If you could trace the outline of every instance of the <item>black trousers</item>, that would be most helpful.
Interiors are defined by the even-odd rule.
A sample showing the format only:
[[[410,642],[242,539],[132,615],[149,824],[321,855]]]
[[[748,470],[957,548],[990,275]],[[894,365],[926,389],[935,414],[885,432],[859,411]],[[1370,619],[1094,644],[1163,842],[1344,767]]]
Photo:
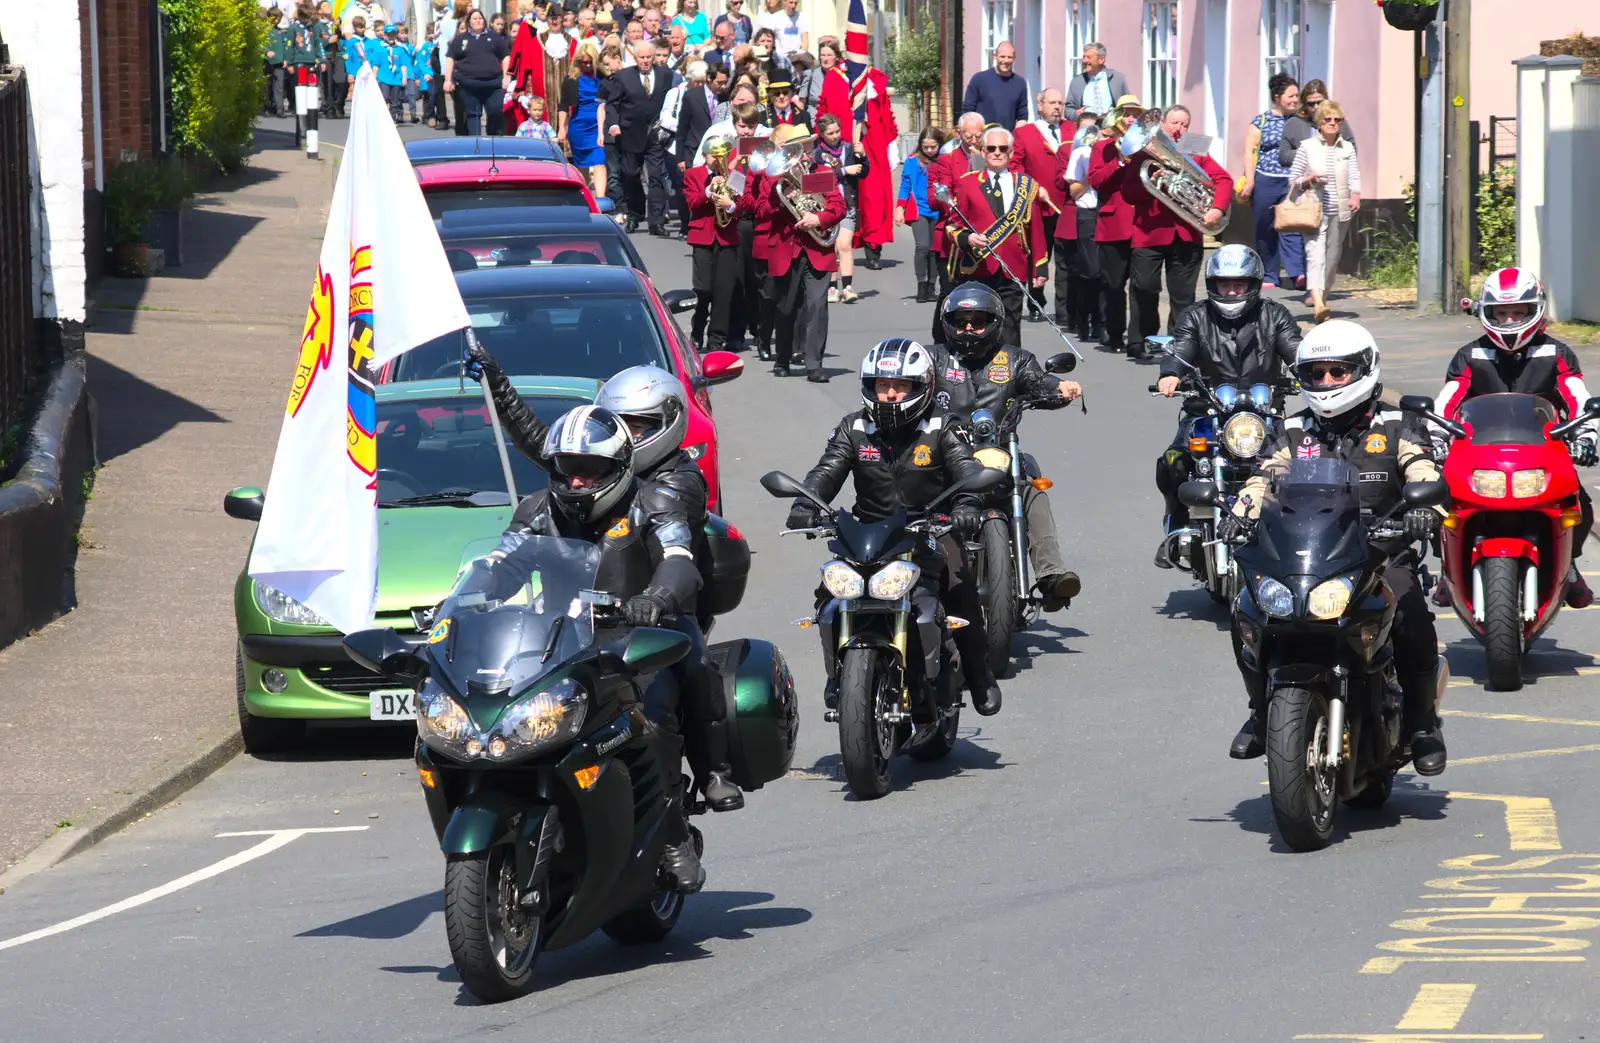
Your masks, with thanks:
[[[1099,242],[1099,258],[1103,292],[1104,324],[1107,336],[1105,343],[1114,347],[1120,347],[1126,338],[1128,327],[1126,284],[1128,280],[1132,249],[1130,240]]]
[[[826,298],[830,274],[814,268],[806,255],[802,254],[792,262],[787,272],[774,277],[775,291],[775,350],[777,364],[788,365],[793,362],[797,346],[807,371],[821,371],[828,332],[828,308]]]
[[[1165,272],[1169,304],[1166,332],[1171,336],[1178,316],[1195,301],[1197,280],[1203,256],[1203,244],[1175,239],[1172,243],[1159,247],[1136,247],[1131,252],[1130,278],[1133,300],[1133,324],[1129,337],[1142,347],[1145,338],[1157,334],[1160,329],[1159,298],[1163,271]]]
[[[1077,238],[1069,273],[1069,300],[1070,314],[1080,331],[1097,331],[1102,327],[1104,318],[1104,287],[1101,271],[1099,246],[1093,239],[1098,211],[1079,207],[1077,211]]]
[[[736,285],[733,289],[731,320],[728,333],[728,343],[740,346],[748,334],[762,347],[770,346],[774,322],[774,294],[773,281],[764,262],[753,257],[754,221],[747,217],[739,222],[740,243],[739,261],[736,271]]]
[[[430,92],[433,117],[438,121],[446,121],[445,93],[443,89],[443,78],[440,49],[436,47],[430,57],[430,64],[433,74]]]
[[[937,273],[938,295],[934,305],[932,321],[932,343],[942,344],[946,342],[941,319],[945,301],[955,282],[951,276],[947,257],[942,257],[935,255]]]
[[[692,322],[692,335],[697,344],[703,343],[705,351],[722,350],[728,342],[732,308],[739,278],[739,247],[721,245],[693,246],[693,287],[697,296]]]
[[[1065,328],[1070,326],[1074,309],[1071,268],[1077,252],[1076,240],[1051,239],[1052,260],[1054,268],[1053,280],[1054,286],[1054,321]]]
[[[1002,343],[1021,346],[1021,320],[1024,303],[1024,293],[1014,281],[1002,274],[995,274],[974,280],[991,288],[1000,298],[1005,310],[1004,322],[1002,332]]]
[[[471,136],[495,136],[500,134],[503,121],[504,94],[499,79],[485,79],[457,78],[455,82],[456,93],[464,107],[462,133]],[[398,112],[398,101],[391,101],[391,108]],[[401,89],[396,88],[397,95]]]
[[[1060,215],[1041,215],[1044,243],[1053,245],[1056,226]],[[1047,301],[1044,287],[1034,288],[1030,286],[1028,295],[1030,311],[1043,309]],[[1032,274],[1034,276],[1046,274],[1047,266],[1035,270]],[[1057,304],[1058,314],[1060,307],[1060,285],[1057,289],[1058,300]],[[1047,258],[1054,254],[1053,246],[1047,253]],[[1057,271],[1059,276],[1059,265]]]
[[[400,84],[381,84],[381,88],[391,116],[397,125],[402,121],[405,92],[404,86]]]
[[[649,144],[643,151],[621,151],[623,185],[629,217],[638,220],[645,220],[649,228],[654,229],[664,227],[668,194],[663,175],[662,161],[664,156],[663,147]],[[648,182],[648,196],[644,183]]]

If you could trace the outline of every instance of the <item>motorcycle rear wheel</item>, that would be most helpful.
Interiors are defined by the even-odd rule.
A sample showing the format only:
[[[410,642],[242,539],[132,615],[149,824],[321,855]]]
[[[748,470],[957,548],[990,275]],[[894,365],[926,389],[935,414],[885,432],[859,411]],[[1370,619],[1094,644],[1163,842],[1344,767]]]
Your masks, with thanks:
[[[884,712],[893,708],[899,694],[889,686],[889,673],[879,651],[872,648],[849,648],[844,653],[839,673],[839,730],[841,754],[847,782],[852,792],[862,799],[878,799],[890,792],[892,760],[898,751],[900,727],[884,719]]]
[[[952,752],[956,744],[959,727],[959,709],[956,710],[942,722],[937,733],[921,744],[907,750],[908,757],[923,762],[936,762],[944,759]]]
[[[448,943],[455,966],[469,992],[485,1002],[500,1002],[522,997],[533,990],[533,971],[543,945],[542,918],[534,911],[523,912],[515,882],[515,849],[507,842],[480,853],[450,859],[446,864],[444,912]]]
[[[1328,707],[1324,695],[1303,688],[1282,688],[1273,693],[1268,709],[1267,761],[1272,809],[1282,841],[1295,852],[1317,851],[1329,845],[1337,811],[1335,772],[1320,767],[1320,758],[1333,738],[1328,735]]]
[[[1019,598],[1009,528],[1004,520],[992,518],[985,522],[979,534],[982,574],[980,578],[984,591],[984,606],[988,664],[995,677],[1005,676],[1012,664],[1011,643],[1017,624]]]
[[[1396,771],[1386,771],[1380,780],[1372,780],[1357,794],[1344,802],[1348,807],[1364,810],[1376,809],[1385,804],[1391,795]]]
[[[1484,611],[1483,638],[1488,689],[1496,691],[1516,691],[1522,687],[1523,627],[1521,616],[1521,562],[1514,558],[1485,558],[1480,564],[1483,571]]]

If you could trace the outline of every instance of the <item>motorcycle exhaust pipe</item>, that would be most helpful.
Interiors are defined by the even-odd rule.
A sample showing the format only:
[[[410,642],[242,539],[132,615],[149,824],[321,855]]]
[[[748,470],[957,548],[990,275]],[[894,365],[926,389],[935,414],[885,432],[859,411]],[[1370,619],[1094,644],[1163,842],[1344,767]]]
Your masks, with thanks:
[[[1442,699],[1449,682],[1449,666],[1444,657],[1440,656],[1436,670],[1436,689],[1435,708],[1436,714],[1442,706]]]

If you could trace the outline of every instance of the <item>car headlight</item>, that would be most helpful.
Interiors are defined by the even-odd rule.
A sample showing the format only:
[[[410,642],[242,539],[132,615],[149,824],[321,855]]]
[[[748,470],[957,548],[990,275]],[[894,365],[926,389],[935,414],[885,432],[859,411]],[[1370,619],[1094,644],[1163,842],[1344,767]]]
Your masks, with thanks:
[[[884,566],[872,576],[867,588],[869,596],[875,599],[890,601],[897,601],[905,597],[920,575],[920,567],[907,561],[893,561]]]
[[[1223,442],[1228,451],[1235,456],[1247,459],[1257,457],[1264,443],[1266,435],[1266,426],[1261,418],[1251,413],[1238,413],[1228,420],[1223,430]]]
[[[835,560],[829,562],[822,567],[822,578],[825,587],[833,597],[843,600],[851,600],[861,597],[865,589],[865,584],[861,575],[843,561]]]
[[[303,604],[284,593],[258,580],[253,580],[253,595],[256,603],[262,612],[275,621],[290,624],[327,627],[331,625],[319,615]]]
[[[435,685],[429,682],[419,695],[417,721],[419,734],[426,745],[457,756],[481,756],[484,745],[465,710]]]
[[[1548,474],[1543,468],[1518,470],[1512,473],[1510,485],[1512,496],[1520,498],[1533,497],[1543,494],[1548,484]]]
[[[1344,577],[1337,577],[1324,581],[1313,588],[1307,599],[1307,611],[1313,617],[1319,619],[1333,619],[1342,616],[1354,592],[1354,585],[1351,579]]]
[[[1294,614],[1294,597],[1291,591],[1282,583],[1275,579],[1263,576],[1258,578],[1255,588],[1256,601],[1267,615],[1283,618],[1292,618]]]
[[[1487,498],[1501,498],[1506,496],[1508,483],[1505,471],[1486,469],[1476,469],[1471,472],[1469,483],[1470,487],[1475,494]]]
[[[708,443],[701,443],[682,447],[683,451],[688,457],[691,460],[697,461],[705,456],[708,450]]]
[[[510,754],[523,754],[575,736],[585,721],[588,700],[586,692],[570,677],[518,701],[505,711],[487,745],[488,756],[498,759]]]
[[[976,461],[986,468],[1009,471],[1010,465],[1010,456],[1007,451],[993,447],[986,447],[978,450],[973,454]]]

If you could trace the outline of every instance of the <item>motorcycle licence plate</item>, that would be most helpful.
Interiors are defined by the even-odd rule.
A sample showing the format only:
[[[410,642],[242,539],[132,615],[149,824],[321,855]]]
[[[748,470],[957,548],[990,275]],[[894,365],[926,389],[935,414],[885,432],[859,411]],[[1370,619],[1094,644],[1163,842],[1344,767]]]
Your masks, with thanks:
[[[395,689],[391,690],[375,690],[370,693],[369,719],[376,721],[401,720],[410,720],[416,718],[416,693],[409,689]]]

